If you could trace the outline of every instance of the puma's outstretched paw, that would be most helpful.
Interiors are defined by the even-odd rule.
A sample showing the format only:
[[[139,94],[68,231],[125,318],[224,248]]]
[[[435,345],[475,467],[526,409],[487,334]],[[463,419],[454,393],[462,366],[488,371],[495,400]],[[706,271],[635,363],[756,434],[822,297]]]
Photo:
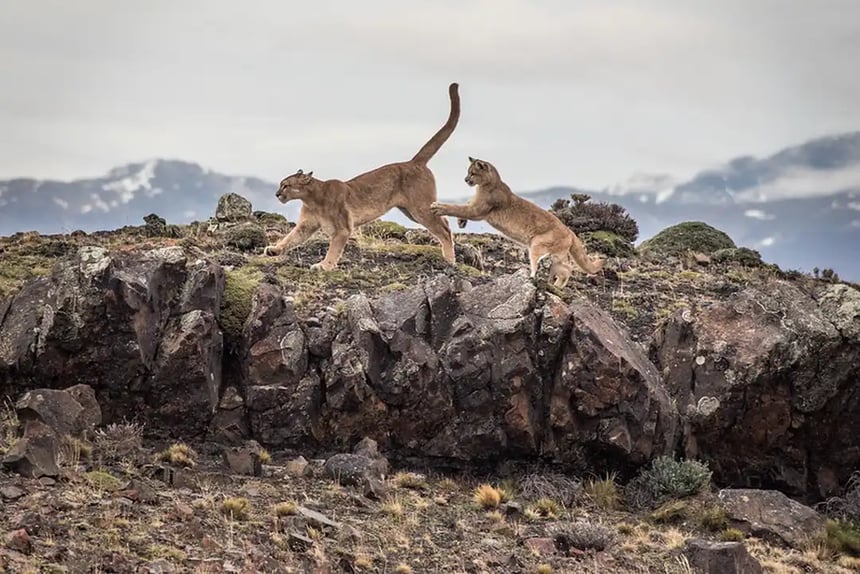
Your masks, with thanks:
[[[310,266],[310,269],[316,271],[316,270],[329,271],[333,270],[335,267],[334,265],[321,261]]]
[[[281,249],[274,245],[269,245],[264,248],[263,253],[264,255],[269,256],[276,256],[280,254],[281,253]]]
[[[468,221],[469,220],[461,218],[457,218],[457,224],[460,229],[462,229],[466,227]]]
[[[434,202],[430,204],[429,208],[431,212],[435,215],[440,215],[438,216],[444,215],[442,206],[438,202]]]

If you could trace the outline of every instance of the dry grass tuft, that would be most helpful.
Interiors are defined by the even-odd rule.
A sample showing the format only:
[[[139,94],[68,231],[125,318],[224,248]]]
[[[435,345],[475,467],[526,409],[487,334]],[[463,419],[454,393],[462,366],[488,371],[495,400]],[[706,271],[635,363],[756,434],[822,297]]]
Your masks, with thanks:
[[[231,520],[238,521],[243,521],[248,519],[250,508],[250,502],[248,499],[241,497],[232,497],[230,498],[226,498],[221,504],[220,509],[221,513]]]
[[[272,458],[270,453],[265,449],[258,449],[257,455],[259,459],[262,464],[267,464],[271,463]]]
[[[519,494],[527,500],[536,500],[542,498],[550,498],[561,501],[567,505],[573,505],[582,492],[582,483],[577,479],[558,473],[549,473],[543,474],[533,473],[524,477],[519,483]]]
[[[400,563],[395,567],[394,572],[396,574],[412,574],[413,570],[408,564]]]
[[[530,507],[540,518],[556,518],[562,513],[562,507],[558,502],[550,498],[541,498],[534,502]]]
[[[426,479],[423,475],[417,473],[400,471],[393,476],[393,481],[397,488],[416,490],[426,490],[428,487]]]
[[[275,505],[274,510],[275,515],[279,517],[290,516],[298,514],[298,506],[295,502],[291,501],[285,501]]]
[[[702,510],[697,517],[700,526],[704,529],[713,532],[718,532],[728,528],[728,519],[725,510],[717,506],[713,507],[707,507]]]
[[[159,457],[161,461],[174,465],[184,467],[196,467],[197,453],[187,445],[183,443],[175,443],[160,453]]]
[[[598,508],[602,510],[612,510],[617,509],[620,505],[621,498],[615,476],[613,473],[602,479],[592,479],[587,481],[584,488],[586,494],[591,502]]]
[[[478,506],[484,509],[497,509],[501,502],[501,494],[498,489],[489,484],[481,484],[475,489],[473,497]]]
[[[726,528],[720,532],[718,538],[722,541],[743,541],[745,537],[744,533],[740,530],[735,528]]]

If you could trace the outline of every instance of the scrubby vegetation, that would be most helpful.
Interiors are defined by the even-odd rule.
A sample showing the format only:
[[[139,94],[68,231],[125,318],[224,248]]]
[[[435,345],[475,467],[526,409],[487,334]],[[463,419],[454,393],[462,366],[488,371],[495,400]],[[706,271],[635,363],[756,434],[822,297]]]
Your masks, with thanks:
[[[703,222],[692,221],[681,223],[668,227],[642,243],[638,248],[644,253],[651,253],[678,256],[690,251],[706,254],[712,254],[720,250],[737,248],[734,241],[725,233]]]
[[[661,456],[652,460],[649,466],[643,469],[629,486],[632,498],[641,504],[648,505],[672,499],[682,498],[698,494],[709,487],[712,473],[708,468],[707,464],[692,460],[678,460],[665,456]]]
[[[614,235],[630,244],[635,243],[639,232],[638,225],[622,206],[605,202],[591,202],[588,194],[572,194],[570,199],[558,199],[552,204],[550,211],[577,234],[589,232],[606,232]]]

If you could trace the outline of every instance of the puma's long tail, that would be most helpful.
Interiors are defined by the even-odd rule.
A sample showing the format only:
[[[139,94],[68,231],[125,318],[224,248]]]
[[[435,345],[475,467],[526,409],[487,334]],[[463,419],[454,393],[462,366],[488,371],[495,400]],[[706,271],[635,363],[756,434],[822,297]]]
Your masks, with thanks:
[[[584,246],[581,240],[574,234],[569,252],[571,257],[577,264],[581,268],[588,273],[593,274],[598,272],[604,267],[604,259],[592,258],[588,257]]]
[[[416,154],[411,161],[422,164],[426,164],[441,147],[449,137],[454,130],[458,122],[460,113],[460,102],[457,83],[452,83],[449,87],[449,93],[451,104],[450,114],[446,122]]]

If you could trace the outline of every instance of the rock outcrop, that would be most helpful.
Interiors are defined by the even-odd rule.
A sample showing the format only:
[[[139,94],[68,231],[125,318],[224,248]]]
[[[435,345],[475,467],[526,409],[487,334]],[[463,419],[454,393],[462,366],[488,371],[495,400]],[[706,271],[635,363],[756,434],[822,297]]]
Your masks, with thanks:
[[[827,285],[810,294],[788,281],[774,279],[763,285],[745,289],[720,302],[695,310],[678,311],[657,334],[652,347],[652,354],[684,420],[684,455],[709,461],[719,483],[755,487],[775,487],[797,495],[809,492],[820,497],[833,494],[860,462],[860,292],[845,285]]]
[[[31,281],[13,296],[0,301],[0,392],[15,397],[32,388],[66,388],[83,382],[91,386],[105,422],[134,417],[165,433],[191,438],[209,432],[236,445],[251,437],[267,448],[346,449],[365,436],[378,442],[385,453],[472,462],[542,458],[577,466],[590,465],[629,473],[656,455],[681,453],[710,462],[718,484],[741,486],[770,485],[817,497],[834,492],[860,460],[860,292],[845,284],[819,284],[810,291],[789,280],[775,280],[672,315],[654,337],[649,351],[631,340],[625,327],[596,305],[580,297],[568,303],[536,287],[523,270],[472,284],[457,274],[439,274],[412,287],[386,295],[354,294],[342,305],[308,317],[298,314],[288,286],[265,280],[250,285],[237,326],[230,331],[231,352],[224,352],[221,318],[224,272],[221,265],[192,257],[182,247],[127,252],[86,246],[75,255],[61,260],[51,277]],[[68,413],[71,425],[89,424]]]
[[[105,421],[142,414],[165,429],[180,434],[204,432],[218,402],[221,383],[222,337],[217,323],[224,280],[220,266],[189,258],[180,247],[166,247],[138,254],[108,253],[106,249],[83,247],[76,256],[60,262],[51,277],[34,280],[23,287],[14,297],[0,304],[0,383],[4,394],[16,396],[30,387],[65,388],[82,382],[93,387]]]

